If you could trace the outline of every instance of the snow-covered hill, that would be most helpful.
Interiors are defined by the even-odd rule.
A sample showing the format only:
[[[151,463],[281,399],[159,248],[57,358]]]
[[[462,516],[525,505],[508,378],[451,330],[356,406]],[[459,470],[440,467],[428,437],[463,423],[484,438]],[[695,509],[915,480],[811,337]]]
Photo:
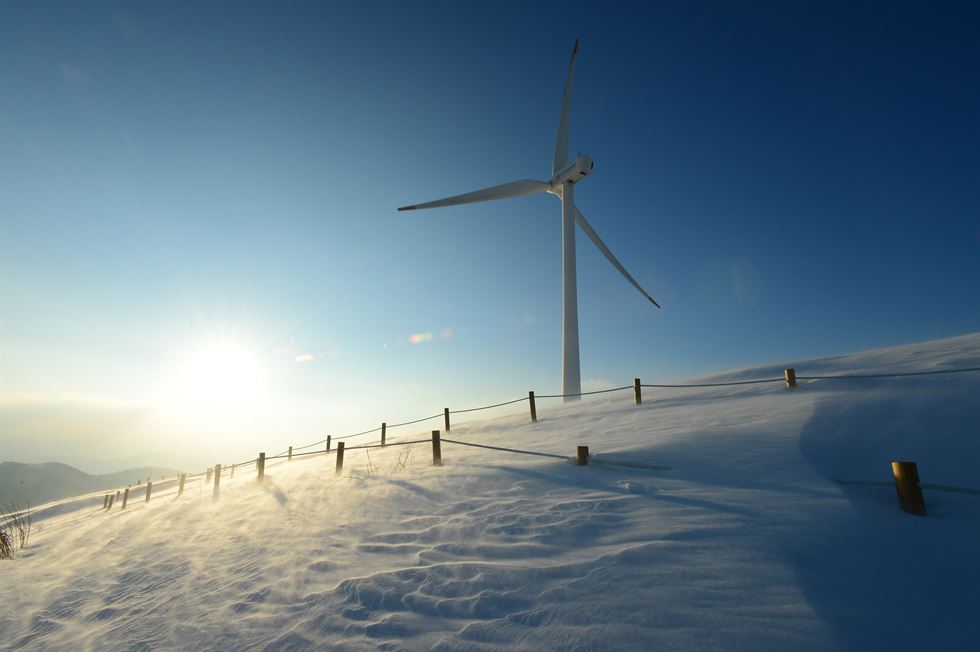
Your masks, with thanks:
[[[270,462],[263,486],[250,471],[223,478],[220,501],[198,481],[176,500],[172,488],[159,490],[148,505],[134,499],[125,511],[102,512],[98,494],[83,510],[41,519],[28,548],[0,566],[6,592],[0,606],[2,640],[16,649],[581,649],[724,649],[769,650],[969,649],[980,639],[980,554],[980,496],[927,490],[925,519],[899,512],[893,487],[838,484],[837,480],[887,481],[891,459],[917,460],[923,482],[977,488],[980,445],[980,372],[882,379],[803,381],[794,392],[777,383],[702,389],[645,389],[643,405],[635,406],[628,389],[568,405],[540,400],[536,425],[523,414],[453,425],[452,438],[572,456],[577,444],[588,444],[597,460],[633,464],[576,466],[565,461],[443,443],[443,467],[432,467],[429,444],[347,452],[345,473],[335,476],[333,454]],[[801,376],[980,367],[980,333],[953,339],[795,364]],[[715,380],[781,376],[782,366],[737,371]],[[428,435],[421,427],[388,440]]]

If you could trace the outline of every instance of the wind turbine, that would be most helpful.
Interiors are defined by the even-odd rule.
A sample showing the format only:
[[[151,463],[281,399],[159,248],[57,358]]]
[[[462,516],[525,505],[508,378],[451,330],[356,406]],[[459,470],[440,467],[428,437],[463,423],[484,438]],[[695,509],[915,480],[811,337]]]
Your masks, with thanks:
[[[566,401],[577,399],[581,391],[575,247],[575,227],[576,223],[628,282],[657,307],[661,307],[635,280],[612,253],[574,204],[573,186],[592,173],[594,162],[588,155],[582,155],[567,164],[568,150],[569,112],[575,59],[579,42],[576,38],[568,70],[564,91],[551,177],[549,181],[524,179],[429,202],[399,207],[398,211],[434,208],[546,193],[560,197],[562,204],[563,329],[562,392]]]

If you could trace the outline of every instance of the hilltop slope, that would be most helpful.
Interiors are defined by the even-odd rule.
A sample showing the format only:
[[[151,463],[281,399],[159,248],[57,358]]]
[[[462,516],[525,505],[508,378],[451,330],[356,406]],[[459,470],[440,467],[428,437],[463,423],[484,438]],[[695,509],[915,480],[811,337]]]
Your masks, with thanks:
[[[85,511],[48,518],[28,549],[2,567],[6,582],[19,588],[17,599],[0,602],[0,631],[18,649],[432,649],[461,650],[520,649],[963,649],[980,637],[980,622],[974,615],[980,581],[980,495],[926,491],[927,518],[899,512],[892,486],[841,485],[836,480],[888,481],[891,459],[916,459],[924,482],[977,488],[973,467],[980,456],[980,373],[895,378],[807,381],[791,392],[778,383],[695,389],[645,389],[643,405],[636,406],[628,389],[572,404],[539,401],[536,425],[522,414],[453,425],[451,439],[565,455],[584,443],[597,455],[587,467],[565,461],[443,443],[444,467],[432,467],[429,444],[348,452],[344,474],[335,475],[333,454],[270,462],[265,484],[257,485],[252,469],[223,480],[219,501],[196,480],[180,499],[163,490],[148,504],[134,499],[126,511],[101,512],[98,495]],[[795,364],[801,376],[945,369],[978,365],[980,333],[959,338]],[[765,367],[719,376],[715,380],[779,376],[782,368]],[[390,441],[428,436],[427,427],[389,434]]]

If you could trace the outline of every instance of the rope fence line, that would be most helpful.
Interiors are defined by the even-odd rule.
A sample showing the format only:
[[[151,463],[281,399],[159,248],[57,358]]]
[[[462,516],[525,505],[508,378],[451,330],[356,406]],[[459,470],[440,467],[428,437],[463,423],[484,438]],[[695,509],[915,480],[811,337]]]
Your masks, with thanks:
[[[758,384],[776,382],[785,382],[785,378],[774,378],[768,379],[711,383],[689,384],[641,384],[640,387],[657,388],[693,388],[714,387]]]
[[[425,443],[430,440],[385,441],[386,429],[406,426],[444,417],[446,433],[450,431],[450,415],[467,413],[511,405],[526,401],[530,403],[531,422],[537,422],[534,391],[530,391],[528,396],[485,406],[459,410],[444,409],[442,413],[391,425],[384,423],[379,427],[351,434],[327,438],[298,447],[290,447],[276,455],[255,458],[227,466],[217,465],[202,472],[191,474],[184,473],[170,481],[161,481],[157,484],[179,482],[178,498],[183,493],[185,480],[205,478],[203,483],[210,483],[214,476],[214,497],[218,496],[220,477],[219,468],[233,473],[240,467],[244,469],[254,464],[258,471],[259,480],[263,478],[266,461],[313,455],[336,453],[338,473],[342,467],[345,440],[381,431],[381,443],[346,447],[346,451]],[[733,386],[785,382],[788,389],[795,389],[799,380],[836,380],[925,376],[974,372],[980,371],[980,367],[940,369],[926,371],[867,374],[813,375],[796,376],[795,369],[787,368],[784,377],[710,383],[666,384],[642,384],[639,378],[634,379],[634,385],[568,394],[540,395],[536,398],[574,398],[633,389],[636,405],[642,404],[641,388],[699,388]],[[585,465],[590,458],[595,464],[665,471],[671,467],[599,459],[589,456],[588,447],[580,446],[575,457],[442,438],[447,443],[493,450],[575,461],[578,465]],[[915,486],[923,489],[980,495],[980,490],[942,485],[918,483],[916,478]],[[835,480],[841,485],[892,486],[889,482],[849,480]],[[136,501],[138,490],[146,490],[145,502],[149,502],[152,482],[147,484],[127,487],[125,493],[128,497],[131,490]],[[432,440],[434,460],[441,460],[439,431],[434,431]],[[326,450],[299,452],[325,443]],[[104,495],[109,510],[112,506],[111,492]],[[336,449],[331,451],[331,438],[338,442]],[[127,503],[125,496],[121,501],[124,509]]]
[[[595,455],[590,458],[590,463],[602,465],[641,469],[648,470],[670,470],[674,467],[659,465],[649,465],[647,464],[601,459]]]
[[[638,387],[655,388],[699,388],[733,386],[771,383],[788,381],[785,377],[713,383],[665,384],[641,384],[569,394],[537,395],[537,398],[567,398],[601,394],[625,390]],[[829,376],[794,376],[794,380],[825,380],[879,378],[934,375],[952,373],[960,373],[980,371],[980,367],[918,372],[898,372],[882,374],[849,374]],[[448,414],[461,414],[495,408],[527,401],[529,396],[490,405],[459,410],[447,410]],[[386,425],[389,429],[425,422],[443,416],[440,412],[433,415],[401,423]],[[361,432],[333,437],[333,440],[340,441],[371,434],[381,431],[381,426]],[[328,442],[329,437],[316,442],[293,448],[293,456],[302,455],[294,451],[300,451]],[[266,457],[267,460],[281,459],[288,456],[288,449],[276,455]]]
[[[927,484],[920,482],[918,485],[924,489],[929,489],[933,491],[947,491],[956,494],[971,494],[975,496],[980,496],[980,489],[970,489],[966,487],[950,487],[949,485],[941,484]]]
[[[861,379],[874,378],[885,378],[934,375],[962,373],[980,371],[980,367],[967,368],[936,370],[916,372],[900,372],[880,374],[850,374],[827,376],[797,376],[798,379],[811,380]]]
[[[333,439],[339,440],[343,440],[376,432],[380,431],[380,427],[348,435],[340,436]]]
[[[449,414],[458,414],[471,412],[494,408],[508,405],[524,401],[528,401],[530,397],[521,397],[513,400],[495,404],[486,406],[459,410],[451,410]],[[543,395],[541,398],[545,398]]]
[[[444,438],[439,439],[443,442],[472,447],[509,452],[521,454],[539,456],[567,460],[572,459],[568,456],[555,454],[523,450],[505,447],[501,447],[471,442],[466,442]]]
[[[976,489],[937,484],[918,482],[917,484],[920,489],[974,495],[980,495],[980,490]],[[846,486],[877,486],[895,488],[895,481],[875,481],[853,480],[843,480],[835,479],[834,482]]]
[[[309,444],[303,446],[295,447],[294,446],[294,450],[303,450],[317,445],[324,444],[327,440],[326,438],[319,441]]]
[[[389,442],[383,445],[381,444],[366,444],[345,448],[345,450],[355,450],[379,448],[387,448],[392,446],[409,445],[431,442],[427,439],[422,439],[420,440],[410,440],[406,441],[400,440]]]
[[[615,388],[568,394],[542,395],[537,396],[537,398],[563,398],[578,397],[613,392],[627,389],[631,389],[635,386],[630,385],[630,386],[617,387]]]
[[[980,490],[969,488],[964,488],[945,485],[926,483],[919,483],[920,488],[928,490],[940,491],[954,493],[961,493],[973,495],[980,495]]]
[[[394,428],[419,423],[443,416],[443,413],[437,413],[437,414],[427,417],[406,422],[395,424],[387,425],[387,428]],[[375,430],[381,430],[379,428]]]
[[[917,372],[900,372],[877,374],[862,374],[820,375],[800,375],[794,377],[798,380],[834,380],[857,379],[887,378],[934,375],[962,373],[980,371],[980,367],[936,370]],[[745,385],[778,382],[784,382],[786,378],[770,378],[764,379],[713,383],[679,384],[641,384],[641,387],[656,388],[694,388],[728,386]]]
[[[846,480],[834,479],[834,481],[839,484],[847,486],[884,486],[893,487],[895,482],[881,481]]]
[[[299,457],[311,455],[321,455],[325,454],[325,451],[310,451],[306,452],[300,453],[294,452],[291,457]],[[273,459],[279,459],[277,458],[268,458],[267,456],[266,460]],[[290,456],[286,455],[287,459]]]

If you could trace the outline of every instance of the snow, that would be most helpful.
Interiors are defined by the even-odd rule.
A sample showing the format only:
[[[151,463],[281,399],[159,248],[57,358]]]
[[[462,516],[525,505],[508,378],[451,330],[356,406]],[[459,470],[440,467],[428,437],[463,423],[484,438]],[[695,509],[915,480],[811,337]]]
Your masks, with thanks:
[[[980,620],[973,615],[980,598],[980,496],[927,490],[925,519],[902,513],[892,487],[841,485],[834,480],[886,481],[891,459],[915,459],[923,482],[978,488],[975,468],[980,457],[980,372],[903,378],[805,381],[793,392],[778,383],[703,389],[644,389],[644,403],[636,407],[627,389],[568,405],[539,399],[536,425],[524,413],[454,423],[451,438],[573,456],[576,444],[587,444],[598,461],[671,467],[667,470],[569,462],[442,443],[444,467],[432,467],[430,445],[347,451],[345,473],[335,476],[333,454],[268,462],[266,483],[258,486],[252,469],[223,476],[219,501],[197,481],[177,500],[172,486],[160,485],[147,505],[138,489],[125,511],[101,512],[101,494],[78,502],[82,509],[41,511],[29,547],[0,566],[6,595],[0,606],[0,633],[16,649],[535,649],[964,649],[980,635]],[[928,370],[980,366],[980,333],[946,340],[794,364],[801,375]],[[786,364],[723,373],[709,380],[778,377]],[[439,420],[389,432],[388,440],[425,438]]]

